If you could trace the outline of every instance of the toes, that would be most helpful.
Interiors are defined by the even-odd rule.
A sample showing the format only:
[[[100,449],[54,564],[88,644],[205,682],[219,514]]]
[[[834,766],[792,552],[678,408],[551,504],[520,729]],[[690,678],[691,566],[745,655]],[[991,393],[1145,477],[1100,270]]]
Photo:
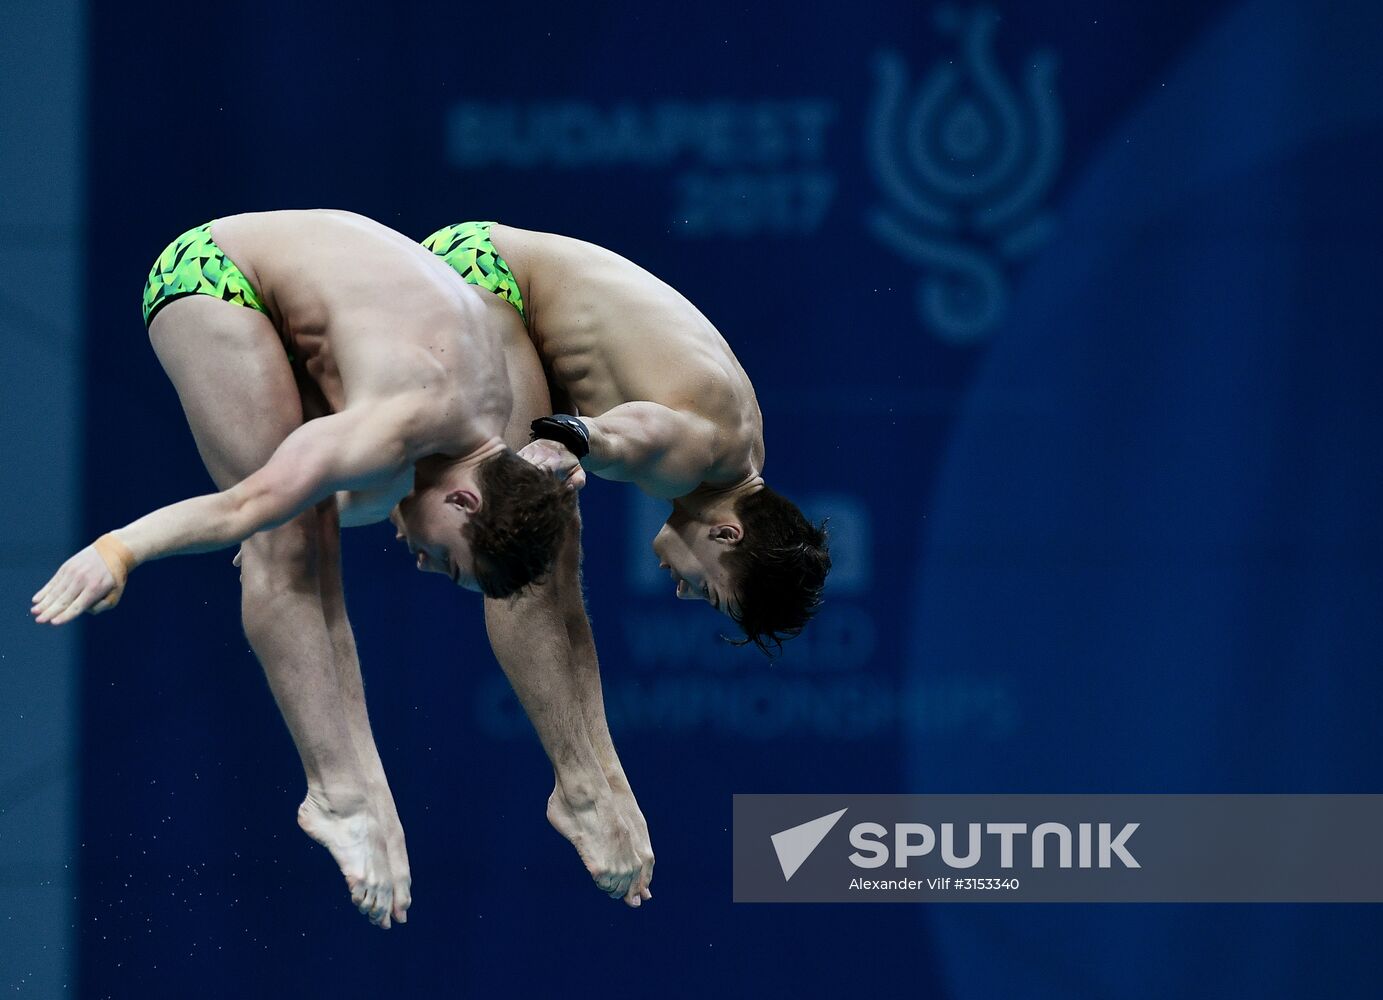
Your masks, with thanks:
[[[392,903],[392,894],[389,887],[366,877],[361,883],[361,891],[357,900],[357,893],[352,892],[352,898],[356,903],[358,911],[373,924],[380,925],[389,914]]]
[[[628,875],[618,875],[611,873],[606,873],[596,878],[596,884],[599,889],[612,899],[620,899],[626,894]]]
[[[389,925],[392,906],[392,889],[387,884],[379,887],[375,897],[375,903],[370,912],[370,918],[372,922],[387,929]]]

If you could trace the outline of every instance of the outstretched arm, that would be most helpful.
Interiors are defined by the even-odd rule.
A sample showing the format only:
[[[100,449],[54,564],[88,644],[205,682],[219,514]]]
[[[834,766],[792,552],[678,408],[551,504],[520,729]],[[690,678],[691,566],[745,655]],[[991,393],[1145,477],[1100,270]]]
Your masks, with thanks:
[[[32,611],[39,623],[63,624],[85,611],[105,611],[118,601],[128,572],[141,563],[169,556],[208,551],[235,544],[261,531],[279,526],[340,489],[367,489],[398,475],[409,459],[407,440],[414,410],[408,400],[392,400],[380,405],[354,408],[305,423],[286,438],[264,466],[228,490],[185,500],[159,509],[106,536],[69,559],[35,596]]]

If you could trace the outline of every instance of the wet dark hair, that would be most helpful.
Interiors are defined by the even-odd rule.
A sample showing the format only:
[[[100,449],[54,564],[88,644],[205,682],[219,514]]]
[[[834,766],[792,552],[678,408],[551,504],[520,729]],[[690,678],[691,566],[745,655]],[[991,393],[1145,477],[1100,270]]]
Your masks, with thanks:
[[[735,584],[736,598],[728,612],[746,636],[735,645],[753,643],[768,656],[780,651],[783,641],[798,636],[820,606],[823,587],[831,565],[825,521],[818,525],[809,521],[793,503],[767,487],[741,498],[734,508],[744,530],[740,541],[723,557]]]
[[[553,565],[568,525],[573,521],[576,505],[576,494],[548,473],[507,450],[482,464],[478,476],[482,505],[461,531],[470,544],[475,579],[484,594],[495,599],[513,596],[532,584],[541,582]]]

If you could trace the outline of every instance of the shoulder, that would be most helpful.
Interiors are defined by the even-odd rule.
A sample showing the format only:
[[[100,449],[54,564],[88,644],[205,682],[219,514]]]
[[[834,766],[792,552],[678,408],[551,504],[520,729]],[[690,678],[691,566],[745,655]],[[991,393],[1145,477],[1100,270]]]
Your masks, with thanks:
[[[420,392],[409,392],[354,401],[338,414],[343,418],[337,425],[337,435],[371,447],[395,450],[404,458],[421,452],[439,432],[435,406],[429,407],[428,394]]]

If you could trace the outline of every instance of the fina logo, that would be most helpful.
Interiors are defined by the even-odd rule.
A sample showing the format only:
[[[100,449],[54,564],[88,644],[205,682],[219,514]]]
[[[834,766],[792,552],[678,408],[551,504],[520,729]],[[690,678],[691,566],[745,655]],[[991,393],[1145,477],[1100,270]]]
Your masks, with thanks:
[[[1003,318],[1008,293],[1003,264],[1033,252],[1045,239],[1049,223],[1040,203],[1048,192],[1061,157],[1062,126],[1053,91],[1056,59],[1047,51],[1033,54],[1019,95],[996,70],[991,41],[999,17],[992,11],[944,8],[937,15],[938,28],[958,39],[958,56],[938,63],[906,104],[908,70],[901,56],[888,51],[876,57],[877,92],[867,132],[871,165],[888,204],[870,214],[869,225],[877,239],[925,270],[916,292],[920,319],[942,340],[956,344],[971,344],[988,335]]]

